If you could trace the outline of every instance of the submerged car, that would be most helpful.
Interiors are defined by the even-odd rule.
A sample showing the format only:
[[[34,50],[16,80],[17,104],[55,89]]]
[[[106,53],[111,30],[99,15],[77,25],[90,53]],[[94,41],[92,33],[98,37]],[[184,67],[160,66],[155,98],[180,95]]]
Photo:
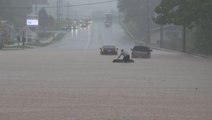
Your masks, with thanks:
[[[133,58],[151,58],[151,54],[152,50],[147,46],[144,46],[140,45],[138,46],[134,46],[133,49],[130,50],[132,51],[131,56]]]
[[[117,55],[118,53],[118,48],[116,46],[112,45],[105,45],[101,47],[100,50],[100,54],[103,55]]]

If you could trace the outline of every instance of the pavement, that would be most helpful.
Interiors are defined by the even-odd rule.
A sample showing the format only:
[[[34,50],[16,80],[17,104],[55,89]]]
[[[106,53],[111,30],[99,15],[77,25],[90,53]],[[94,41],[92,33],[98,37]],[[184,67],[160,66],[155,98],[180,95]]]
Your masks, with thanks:
[[[212,116],[212,87],[212,78],[211,74],[212,68],[212,61],[199,57],[190,56],[180,53],[175,53],[160,51],[154,51],[151,59],[134,59],[136,63],[111,63],[116,56],[101,56],[98,51],[92,50],[56,51],[51,51],[40,49],[26,49],[22,51],[1,51],[0,72],[0,119],[3,120],[201,120],[211,120]]]
[[[129,38],[119,26],[114,24],[111,28],[104,28],[103,24],[99,23],[93,23],[88,29],[71,32],[66,35],[63,40],[55,44],[50,45],[46,47],[38,47],[34,49],[25,49],[17,51],[0,51],[1,56],[0,65],[0,120],[211,120],[212,116],[212,78],[211,74],[212,68],[212,60],[201,57],[185,54],[184,53],[155,50],[152,53],[152,58],[148,59],[134,59],[135,63],[113,63],[112,60],[118,56],[99,55],[99,45],[112,43],[121,46],[121,48],[130,48],[133,44],[129,42]]]

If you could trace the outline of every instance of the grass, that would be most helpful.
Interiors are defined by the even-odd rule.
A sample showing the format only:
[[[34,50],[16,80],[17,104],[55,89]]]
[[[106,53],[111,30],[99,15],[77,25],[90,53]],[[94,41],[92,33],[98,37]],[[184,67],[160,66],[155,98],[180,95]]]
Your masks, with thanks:
[[[65,34],[63,33],[58,33],[50,42],[44,43],[39,43],[35,46],[43,47],[47,46],[55,42],[62,40]]]

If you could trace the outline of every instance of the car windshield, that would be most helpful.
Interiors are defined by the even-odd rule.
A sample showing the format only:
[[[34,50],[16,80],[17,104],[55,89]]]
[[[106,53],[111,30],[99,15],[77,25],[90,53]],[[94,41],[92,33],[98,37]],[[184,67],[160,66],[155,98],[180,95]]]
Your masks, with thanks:
[[[0,120],[212,120],[212,4],[212,0],[0,0]]]

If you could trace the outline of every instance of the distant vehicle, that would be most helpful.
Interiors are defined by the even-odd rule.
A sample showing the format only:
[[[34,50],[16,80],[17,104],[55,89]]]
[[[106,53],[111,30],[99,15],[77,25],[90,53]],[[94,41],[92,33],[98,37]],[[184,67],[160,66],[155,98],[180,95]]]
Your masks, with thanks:
[[[73,29],[72,25],[68,25],[70,26],[67,26],[67,30],[72,30]]]
[[[110,27],[112,24],[112,13],[107,13],[105,14],[104,23],[106,27]]]
[[[105,23],[105,27],[110,27],[111,25],[111,23],[105,22],[104,25]]]
[[[67,26],[65,26],[60,29],[63,30],[67,31]]]
[[[83,23],[82,22],[81,27],[84,28],[88,27],[88,23]]]
[[[103,55],[117,55],[118,53],[118,48],[117,48],[113,45],[105,45],[101,47],[100,50],[100,54]]]
[[[92,24],[92,20],[88,20],[88,22],[87,20],[88,24]]]
[[[130,50],[132,51],[131,56],[133,58],[151,58],[151,53],[152,51],[149,47],[140,45],[138,46],[134,46],[133,49]]]
[[[78,26],[76,25],[72,25],[72,29],[78,29]]]
[[[61,29],[67,31],[68,31],[73,29],[74,28],[70,25],[66,25],[68,26],[65,26]]]

